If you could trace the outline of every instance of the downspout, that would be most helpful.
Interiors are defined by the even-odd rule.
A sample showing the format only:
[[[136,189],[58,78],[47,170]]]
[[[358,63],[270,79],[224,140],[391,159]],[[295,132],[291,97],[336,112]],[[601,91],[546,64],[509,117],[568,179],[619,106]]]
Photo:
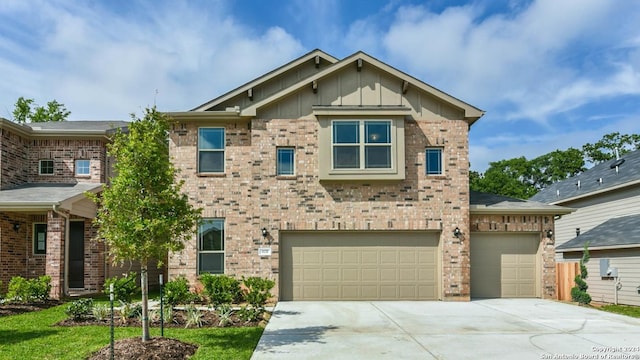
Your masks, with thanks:
[[[68,229],[69,225],[69,216],[58,210],[58,204],[53,204],[52,209],[55,213],[61,216],[65,219],[64,240],[64,282],[63,293],[66,297],[68,294],[68,271],[69,241],[69,233]]]

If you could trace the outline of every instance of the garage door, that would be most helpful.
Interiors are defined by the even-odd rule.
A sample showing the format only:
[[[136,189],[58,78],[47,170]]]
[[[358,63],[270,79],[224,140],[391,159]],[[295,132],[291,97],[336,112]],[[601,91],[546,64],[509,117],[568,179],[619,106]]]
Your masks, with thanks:
[[[280,263],[280,300],[434,300],[438,298],[438,234],[427,232],[286,232],[281,234]]]
[[[470,241],[471,249],[471,296],[475,298],[492,298],[505,297],[509,298],[528,297],[538,297],[540,287],[538,258],[539,234],[479,234],[473,233]]]

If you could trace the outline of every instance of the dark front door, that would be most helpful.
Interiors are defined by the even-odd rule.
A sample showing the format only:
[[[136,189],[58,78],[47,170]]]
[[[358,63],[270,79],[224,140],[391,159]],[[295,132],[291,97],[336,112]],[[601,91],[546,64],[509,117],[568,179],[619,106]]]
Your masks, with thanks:
[[[84,221],[70,221],[69,244],[69,265],[68,272],[69,288],[84,288]]]

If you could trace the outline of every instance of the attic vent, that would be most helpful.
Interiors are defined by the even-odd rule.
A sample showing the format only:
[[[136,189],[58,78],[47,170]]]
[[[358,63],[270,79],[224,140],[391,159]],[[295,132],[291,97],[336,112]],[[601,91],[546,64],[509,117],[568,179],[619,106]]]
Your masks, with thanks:
[[[625,159],[618,159],[610,165],[610,169],[613,169],[618,167],[624,163],[625,161]]]
[[[560,190],[558,190],[560,189],[556,190],[556,196],[559,197],[560,197]]]
[[[581,182],[579,179],[576,183],[577,189],[580,189],[581,187]]]
[[[603,181],[603,180],[604,179],[600,178],[596,180],[600,186],[601,184],[602,186]]]

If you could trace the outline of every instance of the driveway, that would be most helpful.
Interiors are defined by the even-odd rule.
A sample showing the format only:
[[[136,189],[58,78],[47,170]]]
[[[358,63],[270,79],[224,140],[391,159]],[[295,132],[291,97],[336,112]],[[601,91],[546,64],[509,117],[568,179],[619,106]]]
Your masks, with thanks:
[[[468,302],[279,302],[253,354],[252,360],[273,359],[539,359],[640,359],[640,320],[564,303],[537,299],[491,299]]]

